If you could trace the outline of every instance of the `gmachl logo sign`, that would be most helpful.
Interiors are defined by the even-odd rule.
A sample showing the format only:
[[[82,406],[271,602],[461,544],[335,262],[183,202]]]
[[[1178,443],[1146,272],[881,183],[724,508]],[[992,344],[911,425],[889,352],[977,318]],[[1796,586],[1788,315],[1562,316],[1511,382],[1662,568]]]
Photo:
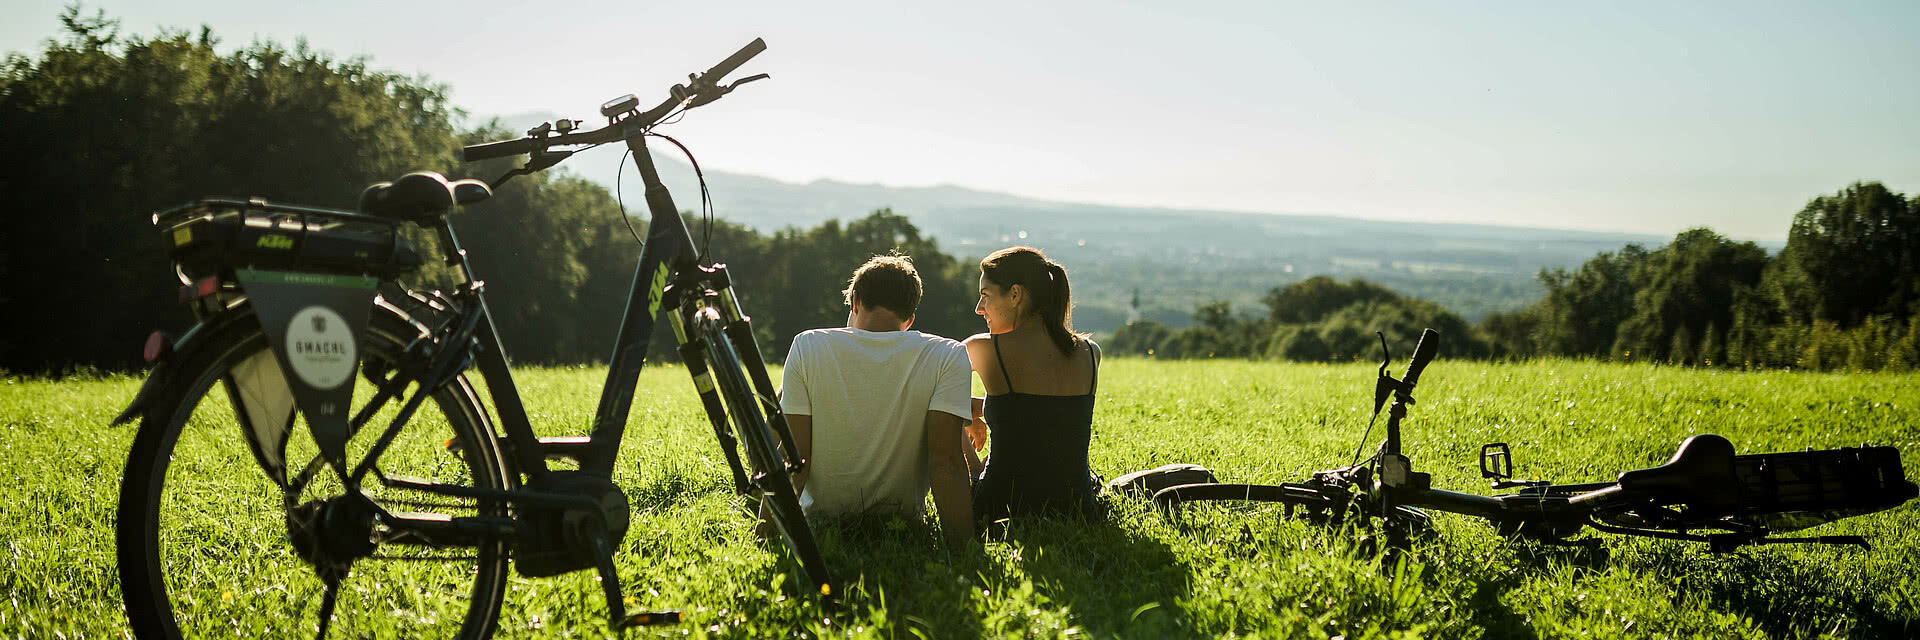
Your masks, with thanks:
[[[289,367],[303,382],[316,389],[333,389],[350,380],[356,369],[357,361],[355,338],[348,324],[338,313],[325,306],[316,305],[301,309],[294,314],[285,333],[285,352]]]
[[[358,341],[368,323],[376,295],[377,279],[371,276],[261,270],[242,268],[234,270],[273,348],[284,384],[293,395],[294,405],[306,419],[316,445],[329,464],[345,464],[345,443],[350,432],[348,411],[358,368]],[[249,441],[270,477],[284,481],[283,456],[284,436],[270,432]],[[285,409],[262,413],[268,424],[285,425]]]

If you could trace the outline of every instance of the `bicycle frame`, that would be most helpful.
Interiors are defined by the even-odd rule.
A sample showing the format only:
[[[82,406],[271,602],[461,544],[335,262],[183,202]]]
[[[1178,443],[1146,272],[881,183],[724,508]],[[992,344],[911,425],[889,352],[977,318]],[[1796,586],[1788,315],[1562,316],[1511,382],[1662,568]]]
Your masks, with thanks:
[[[656,324],[663,309],[669,313],[678,339],[683,343],[688,339],[672,289],[681,290],[703,278],[717,293],[730,333],[738,343],[754,346],[753,353],[741,355],[756,391],[765,398],[774,396],[773,384],[721,265],[712,270],[702,269],[692,236],[658,174],[641,135],[626,140],[645,187],[645,198],[650,215],[646,241],[637,266],[588,437],[542,439],[536,434],[513,379],[509,361],[481,292],[475,291],[473,308],[467,312],[480,316],[473,334],[484,347],[475,362],[488,386],[508,444],[507,457],[518,471],[534,478],[547,472],[548,455],[563,455],[577,459],[581,470],[610,478],[617,460],[635,391]],[[437,227],[450,255],[470,282],[477,282],[449,222],[442,218]],[[773,407],[768,416],[778,433],[787,433],[784,416]],[[717,403],[707,402],[710,419],[725,420]],[[731,452],[734,444],[723,430],[723,445]]]
[[[1421,508],[1485,519],[1504,534],[1518,534],[1555,544],[1574,544],[1566,539],[1589,527],[1605,533],[1707,543],[1713,552],[1727,552],[1747,545],[1794,543],[1870,546],[1861,536],[1776,537],[1772,534],[1898,506],[1916,495],[1916,486],[1900,477],[1897,451],[1883,447],[1736,456],[1728,440],[1709,434],[1689,438],[1666,466],[1623,473],[1618,481],[1569,484],[1511,481],[1511,457],[1504,442],[1482,447],[1481,476],[1495,480],[1494,489],[1520,487],[1519,492],[1488,496],[1432,488],[1430,474],[1414,472],[1411,460],[1401,452],[1400,426],[1421,371],[1433,357],[1437,334],[1429,328],[1422,335],[1404,379],[1390,377],[1384,336],[1382,340],[1383,359],[1376,381],[1376,413],[1392,397],[1384,439],[1374,457],[1353,466],[1315,472],[1309,482],[1274,485],[1206,483],[1172,486],[1155,493],[1154,501],[1163,507],[1191,500],[1247,500],[1285,503],[1290,516],[1298,506],[1337,522],[1352,514],[1383,520],[1390,549],[1406,548],[1409,526],[1424,524],[1428,516]],[[1785,475],[1796,496],[1783,501],[1772,467],[1798,465]],[[1736,493],[1744,482],[1758,482],[1765,496],[1743,505]],[[1822,465],[1867,470],[1837,481],[1818,470]],[[1717,498],[1671,486],[1677,483],[1719,487]],[[1702,443],[1689,454],[1689,444]],[[1725,533],[1693,533],[1718,529]],[[1696,512],[1696,499],[1705,506]]]

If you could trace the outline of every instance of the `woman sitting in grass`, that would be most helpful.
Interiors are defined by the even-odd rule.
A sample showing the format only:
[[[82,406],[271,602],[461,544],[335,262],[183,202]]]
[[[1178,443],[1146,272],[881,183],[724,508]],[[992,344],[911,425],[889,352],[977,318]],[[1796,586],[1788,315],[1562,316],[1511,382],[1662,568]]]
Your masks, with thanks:
[[[984,317],[988,330],[965,341],[972,368],[982,380],[988,395],[976,407],[975,423],[967,429],[976,450],[984,446],[990,430],[994,447],[973,490],[974,513],[979,520],[990,522],[1012,515],[1079,514],[1092,520],[1101,517],[1089,471],[1088,452],[1100,350],[1086,335],[1072,330],[1070,289],[1065,269],[1031,247],[1012,247],[995,252],[982,260],[976,313]]]

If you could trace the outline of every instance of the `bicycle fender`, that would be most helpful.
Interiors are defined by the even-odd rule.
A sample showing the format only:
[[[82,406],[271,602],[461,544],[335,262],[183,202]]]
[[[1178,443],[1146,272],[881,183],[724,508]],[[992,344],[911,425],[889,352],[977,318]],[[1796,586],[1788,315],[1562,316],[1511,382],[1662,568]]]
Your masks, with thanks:
[[[171,348],[155,363],[138,391],[127,407],[111,421],[110,426],[121,426],[143,416],[150,405],[154,395],[174,374],[179,362],[185,359],[184,354],[193,353],[209,336],[219,334],[218,327],[223,327],[235,317],[243,314],[226,312],[196,324],[174,342]]]
[[[249,305],[243,303],[196,324],[174,341],[172,347],[153,366],[134,397],[120,414],[110,422],[110,426],[121,426],[143,417],[155,394],[176,374],[175,370],[188,354],[198,350],[202,343],[219,334],[224,327],[241,318],[254,315]],[[375,300],[375,311],[407,325],[420,335],[425,335],[428,331],[426,327],[397,306],[382,297]]]

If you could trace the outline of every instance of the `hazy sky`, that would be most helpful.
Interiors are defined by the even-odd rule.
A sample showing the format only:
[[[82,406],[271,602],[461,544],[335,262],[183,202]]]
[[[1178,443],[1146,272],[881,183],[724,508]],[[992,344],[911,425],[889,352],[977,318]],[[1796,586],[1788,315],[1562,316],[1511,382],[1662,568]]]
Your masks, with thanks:
[[[1905,194],[1920,190],[1920,2],[1189,2],[497,2],[284,2],[272,0],[111,0],[91,3],[137,35],[209,24],[228,46],[304,36],[315,48],[447,84],[456,105],[480,116],[542,111],[593,119],[601,101],[632,91],[652,105],[669,85],[760,36],[770,48],[740,71],[774,75],[666,130],[690,145],[705,166],[802,182],[820,178],[899,185],[951,184],[1068,201],[1668,233],[1703,224],[1738,238],[1779,239],[1805,201],[1858,180],[1878,180]],[[59,2],[1,0],[0,50],[35,53],[58,28]]]

